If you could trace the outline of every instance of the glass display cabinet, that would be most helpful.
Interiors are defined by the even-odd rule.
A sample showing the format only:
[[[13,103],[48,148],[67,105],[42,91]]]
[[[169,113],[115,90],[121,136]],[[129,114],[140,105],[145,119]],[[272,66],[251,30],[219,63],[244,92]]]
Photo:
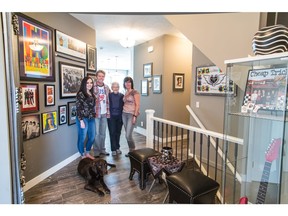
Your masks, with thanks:
[[[288,136],[287,113],[288,109],[287,98],[287,86],[288,52],[229,60],[224,61],[227,67],[227,86],[234,82],[237,88],[236,94],[226,94],[225,109],[224,134],[242,138],[244,144],[239,147],[238,166],[235,170],[240,174],[241,178],[239,182],[239,193],[240,197],[247,197],[249,203],[270,204],[288,203],[288,169],[287,140]]]

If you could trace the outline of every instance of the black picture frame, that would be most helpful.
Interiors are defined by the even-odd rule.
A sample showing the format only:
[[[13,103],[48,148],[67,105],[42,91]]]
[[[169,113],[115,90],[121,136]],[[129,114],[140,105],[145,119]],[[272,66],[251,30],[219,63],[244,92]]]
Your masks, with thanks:
[[[45,112],[41,114],[42,124],[42,134],[46,134],[46,133],[54,131],[58,129],[58,118],[56,109],[55,111],[53,111]]]
[[[85,67],[83,66],[73,64],[64,62],[59,62],[59,77],[60,89],[59,87],[60,93],[60,97],[61,99],[66,98],[72,98],[76,97],[76,95],[80,87],[82,79],[84,78],[85,74]]]
[[[76,108],[76,101],[71,101],[67,103],[68,111],[68,125],[70,126],[76,124],[77,113]]]
[[[55,85],[49,84],[44,84],[44,96],[45,104],[46,108],[48,106],[55,106]]]
[[[33,114],[29,115],[23,115],[22,118],[22,131],[23,141],[27,141],[38,137],[40,136],[40,126],[41,128],[40,119],[40,114]]]
[[[141,95],[144,96],[148,96],[148,89],[149,89],[148,85],[148,81],[146,78],[145,80],[141,80]]]
[[[153,93],[157,94],[161,94],[162,92],[162,75],[154,75],[152,81],[152,83]]]
[[[55,74],[54,70],[55,66],[54,53],[54,29],[47,25],[29,17],[21,13],[15,13],[18,18],[19,27],[18,44],[19,71],[20,81],[44,81],[55,82]]]
[[[86,65],[87,71],[96,72],[97,68],[97,51],[96,47],[92,46],[88,44],[87,45],[87,50]]]
[[[67,105],[60,105],[59,104],[58,109],[59,125],[62,125],[67,123]]]
[[[143,77],[146,78],[152,77],[153,73],[153,63],[145,63],[147,64],[143,64]]]
[[[195,82],[195,94],[198,95],[219,96],[224,96],[228,94],[232,94],[236,97],[237,88],[235,84],[231,79],[227,87],[227,74],[218,67],[214,65],[211,66],[202,66],[196,67]]]
[[[78,58],[84,60],[86,60],[86,43],[82,41],[68,35],[58,30],[55,30],[56,50],[56,52],[65,54],[66,55]]]
[[[39,85],[36,83],[20,83],[21,95],[20,94],[21,108],[21,112],[22,114],[29,113],[38,112],[39,110]]]
[[[185,75],[184,73],[173,73],[173,91],[184,91]]]

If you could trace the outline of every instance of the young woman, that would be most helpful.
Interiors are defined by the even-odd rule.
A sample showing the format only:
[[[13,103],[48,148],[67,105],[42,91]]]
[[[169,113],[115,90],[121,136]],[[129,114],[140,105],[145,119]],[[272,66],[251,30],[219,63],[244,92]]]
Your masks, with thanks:
[[[95,108],[95,97],[93,89],[93,79],[90,77],[84,77],[81,83],[80,89],[77,93],[76,98],[76,110],[77,114],[76,123],[78,131],[78,140],[77,144],[78,150],[82,158],[88,157],[89,158],[94,159],[94,157],[89,153],[93,144],[95,140],[95,115],[96,117]],[[86,145],[86,153],[84,150],[84,142],[87,134],[88,137]]]
[[[127,142],[129,147],[129,152],[135,150],[135,143],[132,136],[133,131],[136,123],[137,117],[140,113],[140,95],[138,91],[134,89],[133,79],[130,77],[125,77],[124,80],[124,88],[126,92],[123,99],[124,103],[122,116],[123,124],[125,129]],[[124,156],[128,157],[128,153]]]

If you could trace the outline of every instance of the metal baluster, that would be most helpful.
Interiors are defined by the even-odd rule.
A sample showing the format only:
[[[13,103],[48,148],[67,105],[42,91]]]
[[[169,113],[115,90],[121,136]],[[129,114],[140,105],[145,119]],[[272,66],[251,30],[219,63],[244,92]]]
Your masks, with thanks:
[[[186,158],[187,156],[187,162],[186,162],[188,165],[189,159],[188,161],[189,157],[189,151],[190,147],[189,149],[190,145],[190,130],[187,130],[187,147],[186,154],[187,152]]]
[[[209,168],[210,162],[209,164],[210,160],[210,135],[208,135],[207,140],[207,176],[209,176]]]
[[[201,132],[200,137],[200,170],[201,172],[202,164],[202,153],[203,139],[203,135]]]
[[[195,161],[196,147],[196,133],[194,130],[193,135],[193,170],[195,170],[196,161]]]
[[[164,141],[163,140],[164,128],[164,124],[162,121],[161,126],[161,138],[162,136],[161,144],[162,148],[160,149],[163,149],[163,145]]]
[[[178,128],[176,125],[176,157],[177,159],[178,145]]]
[[[171,135],[170,136],[171,148],[173,148],[172,140],[173,136],[173,127],[172,124],[170,130],[171,134],[170,132]]]
[[[168,126],[169,125],[165,124],[166,132],[166,146],[168,146]]]
[[[217,174],[218,160],[218,154],[219,142],[219,138],[216,138],[216,148],[215,152],[216,150],[215,155],[215,179],[217,182]]]
[[[234,166],[234,178],[233,185],[234,183],[233,187],[234,185],[233,190],[233,204],[235,204],[236,194],[236,178],[237,166],[238,150],[238,144],[234,143],[235,148],[234,151],[234,157],[235,161]]]
[[[160,122],[158,121],[157,123],[158,127],[157,125],[158,132],[157,130],[158,134],[158,136],[157,134],[158,138],[157,143],[158,144],[157,147],[158,145],[157,151],[159,151],[160,142],[159,144],[160,136]]]
[[[156,140],[155,142],[156,137],[155,133],[156,135],[156,123],[154,119],[153,121],[153,149],[157,149],[156,148],[155,144],[156,146]]]

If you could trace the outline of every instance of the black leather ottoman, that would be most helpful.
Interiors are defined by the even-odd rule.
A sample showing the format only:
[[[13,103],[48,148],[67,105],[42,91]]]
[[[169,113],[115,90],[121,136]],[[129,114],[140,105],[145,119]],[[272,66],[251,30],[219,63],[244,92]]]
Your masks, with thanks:
[[[130,160],[131,167],[130,168],[130,173],[129,178],[131,181],[136,170],[139,173],[140,187],[141,190],[145,189],[146,185],[146,182],[148,178],[148,176],[151,172],[150,167],[149,167],[147,158],[153,156],[160,154],[161,153],[151,148],[141,148],[143,149],[138,149],[128,153]]]
[[[215,204],[215,197],[220,185],[214,180],[210,178],[199,172],[187,169],[183,169],[181,172],[171,174],[166,178],[168,186],[169,192],[169,203],[173,203],[173,201],[180,203],[208,204]]]

